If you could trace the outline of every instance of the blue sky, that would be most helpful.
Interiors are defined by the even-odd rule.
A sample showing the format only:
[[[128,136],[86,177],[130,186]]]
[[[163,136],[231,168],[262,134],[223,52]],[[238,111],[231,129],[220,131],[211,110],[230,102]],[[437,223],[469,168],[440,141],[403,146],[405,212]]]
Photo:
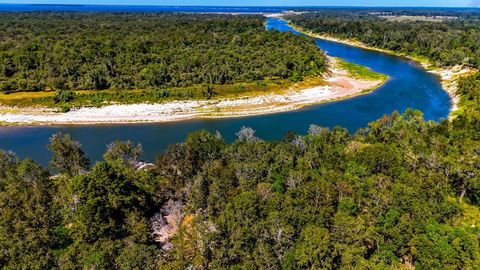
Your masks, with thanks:
[[[453,7],[480,7],[480,0],[222,0],[137,0],[0,0],[0,3],[33,3],[37,4],[41,3],[46,4],[85,4],[128,5],[128,4],[135,5],[206,5],[229,6],[276,6],[280,5],[285,6],[430,6]]]

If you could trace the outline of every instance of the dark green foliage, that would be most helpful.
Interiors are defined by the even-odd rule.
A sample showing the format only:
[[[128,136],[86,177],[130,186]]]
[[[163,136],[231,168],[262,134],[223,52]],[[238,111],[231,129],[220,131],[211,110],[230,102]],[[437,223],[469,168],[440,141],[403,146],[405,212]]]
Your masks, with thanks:
[[[75,178],[71,183],[71,191],[79,201],[75,211],[74,217],[76,225],[74,232],[75,238],[77,238],[82,242],[91,243],[102,237],[108,237],[116,235],[120,236],[124,231],[120,224],[124,222],[126,218],[126,214],[130,211],[132,207],[141,207],[146,200],[138,195],[138,191],[127,175],[117,171],[107,163],[99,163],[95,165],[91,174]]]
[[[208,85],[204,91],[202,92],[203,96],[207,99],[210,99],[216,95],[216,93],[213,86],[212,85]]]
[[[478,16],[476,21],[463,18],[441,22],[417,21],[389,21],[362,10],[346,12],[332,10],[291,16],[289,18],[293,23],[312,32],[326,34],[337,37],[358,40],[367,45],[379,48],[426,57],[439,66],[451,66],[459,64],[465,64],[480,68],[480,50],[478,42],[480,35]],[[431,16],[427,13],[422,15]]]
[[[31,160],[17,161],[8,154],[0,151],[0,166],[1,170],[0,175],[0,250],[0,264],[3,269],[46,269],[54,267],[56,263],[53,253],[58,243],[55,230],[60,220],[52,201],[54,188],[47,172]]]
[[[147,171],[138,172],[134,170],[120,159],[108,159],[108,161],[97,163],[89,173],[75,177],[68,182],[66,192],[68,196],[69,214],[65,216],[64,222],[68,225],[68,234],[71,238],[71,244],[59,254],[59,263],[67,268],[75,268],[79,266],[99,268],[142,269],[154,269],[157,260],[158,248],[154,243],[151,237],[150,224],[148,219],[154,212],[156,207],[159,203],[151,187],[158,187],[154,176]]]
[[[75,96],[75,93],[71,91],[61,90],[57,90],[55,93],[54,99],[55,103],[67,103],[74,100]]]
[[[190,135],[184,143],[173,145],[156,159],[155,168],[137,169],[133,166],[141,154],[141,147],[131,142],[115,142],[108,146],[104,159],[91,167],[78,142],[73,141],[69,135],[57,134],[51,138],[50,150],[54,153],[50,173],[29,159],[20,161],[11,153],[0,151],[0,267],[6,269],[410,269],[476,269],[480,264],[479,231],[480,181],[480,75],[476,74],[459,81],[460,112],[456,119],[439,123],[424,121],[421,111],[408,110],[403,114],[386,115],[352,135],[339,126],[331,130],[312,125],[308,135],[302,136],[289,132],[278,142],[259,140],[252,129],[244,127],[237,133],[238,141],[227,145],[220,135],[201,130]],[[10,65],[4,73],[12,74]]]
[[[167,152],[159,156],[155,168],[136,170],[132,165],[141,153],[141,147],[130,142],[118,141],[108,146],[104,159],[89,169],[78,144],[65,135],[54,135],[51,148],[56,153],[52,163],[65,173],[50,180],[49,174],[31,161],[19,161],[11,154],[0,151],[0,246],[4,251],[0,259],[3,266],[24,268],[173,269],[316,269],[397,268],[414,266],[418,269],[474,269],[480,262],[478,228],[461,224],[465,202],[477,210],[480,193],[478,178],[480,144],[470,125],[459,129],[460,124],[472,122],[476,115],[463,114],[461,119],[443,123],[425,122],[420,112],[409,110],[404,114],[393,113],[371,123],[368,128],[353,135],[338,127],[331,130],[313,126],[306,137],[287,132],[284,140],[279,142],[245,139],[229,144],[224,143],[220,135],[202,131],[191,134],[183,144],[172,145]],[[169,225],[175,233],[160,242],[155,242],[154,233],[159,234],[176,216],[180,219]],[[63,164],[75,164],[71,168]]]
[[[462,215],[459,206],[462,199],[476,205],[479,160],[472,153],[478,151],[478,139],[471,125],[460,127],[461,123],[473,121],[477,116],[465,113],[458,121],[439,123],[425,122],[420,112],[409,110],[403,115],[395,113],[371,123],[368,130],[362,130],[352,136],[339,127],[331,131],[314,126],[310,127],[310,135],[302,138],[288,132],[282,142],[267,142],[243,139],[223,148],[220,155],[213,155],[199,163],[183,160],[184,168],[194,167],[198,169],[185,173],[172,175],[165,164],[171,155],[188,156],[184,145],[177,145],[158,160],[158,171],[176,184],[176,189],[167,192],[177,198],[184,198],[189,213],[201,218],[191,226],[202,231],[200,240],[182,236],[162,263],[177,270],[192,265],[199,268],[264,269],[319,269],[398,268],[414,266],[419,269],[455,268],[474,269],[480,262],[478,228],[454,225]],[[244,126],[242,134],[253,136],[253,132]],[[216,224],[211,231],[204,229],[205,223]],[[206,252],[203,245],[204,241],[209,244]]]
[[[340,126],[331,130],[312,125],[306,137],[287,132],[283,141],[268,142],[255,138],[253,130],[243,126],[236,143],[225,144],[220,135],[202,131],[191,134],[184,143],[171,146],[167,152],[159,156],[155,168],[137,169],[133,166],[141,153],[141,146],[128,141],[117,141],[108,146],[104,159],[89,169],[87,160],[79,145],[67,135],[57,134],[52,137],[50,148],[54,153],[51,166],[63,174],[54,177],[30,160],[20,161],[11,153],[0,152],[0,248],[0,262],[4,268],[44,269],[49,268],[72,269],[85,268],[108,269],[312,269],[393,269],[413,267],[417,269],[475,269],[480,264],[479,229],[478,209],[480,194],[480,144],[477,107],[462,112],[456,120],[439,123],[424,121],[421,112],[408,110],[402,115],[395,113],[370,123],[368,128],[351,135]],[[462,94],[461,108],[478,98],[478,74],[460,81]]]
[[[290,78],[298,80],[305,76],[320,75],[325,67],[325,58],[312,41],[292,34],[265,30],[263,16],[199,15],[152,14],[88,13],[3,13],[0,19],[0,91],[9,92],[18,90],[35,91],[46,89],[64,90],[151,89],[208,84],[206,85],[257,81],[269,78]],[[210,98],[216,93],[209,85],[205,92],[205,97]],[[59,94],[57,102],[66,102],[73,97]]]
[[[193,225],[202,227],[203,222],[211,222],[216,225],[214,232],[203,232],[204,240],[210,243],[210,252],[196,252],[191,238],[182,239],[165,263],[182,267],[193,265],[200,267],[207,261],[207,268],[229,268],[316,269],[406,267],[411,264],[424,270],[447,265],[470,269],[479,263],[480,255],[474,229],[454,227],[452,222],[461,215],[456,201],[448,198],[458,197],[454,186],[447,181],[454,176],[445,171],[451,150],[445,147],[456,131],[451,129],[447,138],[440,124],[424,122],[420,113],[409,110],[405,115],[393,114],[372,123],[366,135],[358,134],[348,139],[339,127],[332,131],[312,127],[311,135],[302,138],[306,146],[303,153],[288,139],[284,142],[240,141],[224,149],[221,156],[205,161],[195,176],[166,177],[185,184],[186,191],[171,193],[178,198],[186,197],[186,204],[192,206],[190,213],[203,216],[204,221]],[[438,236],[432,234],[431,227],[433,223],[443,227]],[[437,251],[431,251],[433,245],[445,245]],[[163,159],[159,164],[160,172],[164,170]],[[197,256],[201,257],[202,264],[197,264]],[[189,179],[194,179],[191,189]]]

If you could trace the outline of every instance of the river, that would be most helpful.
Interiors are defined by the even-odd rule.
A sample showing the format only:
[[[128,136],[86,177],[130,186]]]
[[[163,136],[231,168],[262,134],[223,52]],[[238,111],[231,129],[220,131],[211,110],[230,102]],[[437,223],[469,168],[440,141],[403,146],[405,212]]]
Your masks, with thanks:
[[[71,126],[0,127],[0,149],[11,150],[23,158],[30,157],[46,166],[51,156],[46,147],[50,136],[59,131],[71,134],[74,139],[80,141],[83,148],[91,159],[96,160],[100,159],[108,143],[118,139],[123,140],[132,140],[142,144],[144,149],[143,159],[152,160],[171,144],[183,141],[189,133],[203,128],[213,132],[219,131],[228,142],[233,141],[238,130],[243,126],[248,126],[256,130],[256,136],[266,140],[281,139],[286,131],[293,131],[305,135],[311,123],[326,127],[343,126],[353,132],[359,128],[366,127],[369,122],[394,111],[404,112],[408,107],[423,111],[426,119],[437,121],[448,117],[451,101],[447,93],[443,90],[438,77],[428,72],[416,63],[403,58],[375,51],[367,50],[335,42],[315,39],[316,44],[331,56],[343,58],[347,61],[366,66],[379,73],[387,74],[390,78],[383,86],[368,94],[340,101],[311,106],[295,111],[267,115],[237,118],[223,119],[195,120],[175,123]],[[267,18],[267,29],[272,30],[297,32],[290,28],[285,21],[274,18]]]

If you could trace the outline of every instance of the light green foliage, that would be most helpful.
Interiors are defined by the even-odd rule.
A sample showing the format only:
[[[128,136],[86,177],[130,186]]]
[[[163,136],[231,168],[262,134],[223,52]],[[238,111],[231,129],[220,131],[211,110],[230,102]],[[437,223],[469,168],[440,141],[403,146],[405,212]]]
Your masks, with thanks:
[[[447,269],[455,269],[461,264],[463,269],[476,269],[479,263],[478,256],[480,252],[478,241],[473,234],[469,234],[464,228],[453,228],[435,223],[427,224],[425,233],[417,236],[411,240],[412,251],[414,257],[418,258],[416,265],[418,269],[436,269],[440,268]]]
[[[135,145],[130,141],[115,141],[107,146],[107,150],[103,158],[107,161],[112,162],[119,161],[124,163],[128,165],[132,165],[138,158],[141,154],[143,150],[141,144]]]
[[[336,60],[341,69],[346,70],[353,76],[356,78],[370,80],[380,80],[384,81],[389,77],[385,75],[375,72],[364,66],[359,65],[354,63],[344,61],[338,58]]]
[[[302,231],[300,241],[293,251],[293,255],[297,269],[333,269],[333,262],[336,257],[331,240],[329,231],[324,228],[309,225]]]
[[[90,162],[81,148],[81,145],[77,142],[72,140],[71,136],[68,134],[57,133],[50,138],[50,143],[48,146],[49,150],[53,152],[53,157],[50,162],[50,166],[54,169],[59,171],[60,173],[67,174],[71,176],[75,175],[80,174],[87,171]]]

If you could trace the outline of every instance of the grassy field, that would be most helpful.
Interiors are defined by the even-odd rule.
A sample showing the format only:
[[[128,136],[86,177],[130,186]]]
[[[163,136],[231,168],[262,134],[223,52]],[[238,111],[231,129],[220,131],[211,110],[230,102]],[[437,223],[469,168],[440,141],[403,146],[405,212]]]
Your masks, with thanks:
[[[176,100],[194,100],[224,98],[233,98],[243,96],[251,96],[269,93],[278,93],[292,88],[305,88],[311,86],[316,86],[325,84],[321,76],[305,78],[299,82],[295,82],[288,80],[278,79],[274,79],[255,82],[208,86],[204,85],[199,85],[188,87],[159,89],[113,90],[92,90],[74,91],[73,99],[67,102],[56,101],[56,91],[26,92],[0,93],[0,105],[22,107],[43,107],[60,108],[63,110],[67,110],[72,107],[93,107],[111,104],[158,103]]]
[[[389,77],[386,75],[375,72],[364,66],[363,66],[342,60],[343,59],[336,58],[337,64],[339,68],[348,71],[352,77],[359,79],[370,80],[380,80],[384,81]]]

